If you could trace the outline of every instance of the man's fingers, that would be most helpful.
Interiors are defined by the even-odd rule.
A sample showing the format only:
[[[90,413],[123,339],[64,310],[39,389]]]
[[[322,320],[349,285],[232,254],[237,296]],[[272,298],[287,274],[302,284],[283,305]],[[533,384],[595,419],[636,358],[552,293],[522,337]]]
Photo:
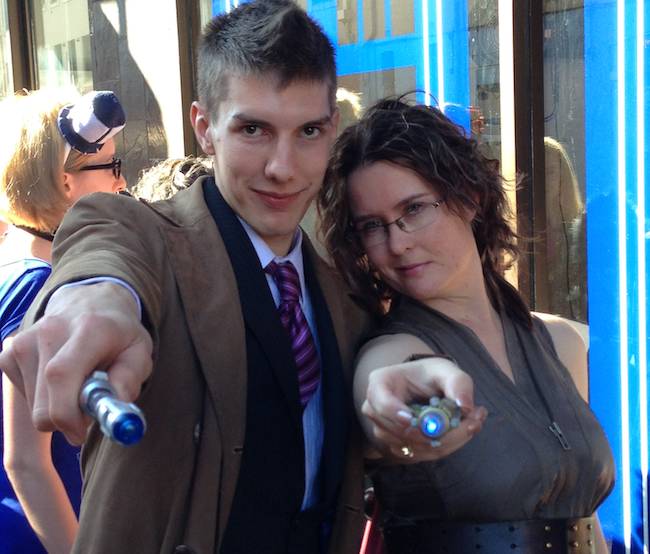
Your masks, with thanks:
[[[149,377],[151,373],[153,365],[151,353],[151,342],[150,341],[139,341],[120,354],[119,358],[107,369],[110,382],[120,399],[129,402],[133,402],[138,398],[143,384]]]

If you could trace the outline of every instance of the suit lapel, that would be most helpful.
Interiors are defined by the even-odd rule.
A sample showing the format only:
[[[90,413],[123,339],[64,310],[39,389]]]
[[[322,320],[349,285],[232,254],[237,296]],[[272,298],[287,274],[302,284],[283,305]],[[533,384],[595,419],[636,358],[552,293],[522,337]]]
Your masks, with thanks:
[[[283,328],[264,273],[255,250],[241,224],[232,210],[224,200],[213,182],[204,186],[206,202],[218,226],[230,258],[237,281],[241,306],[245,324],[261,346],[267,357],[268,362],[282,391],[297,428],[301,429],[301,412],[298,389],[297,371],[289,340]]]

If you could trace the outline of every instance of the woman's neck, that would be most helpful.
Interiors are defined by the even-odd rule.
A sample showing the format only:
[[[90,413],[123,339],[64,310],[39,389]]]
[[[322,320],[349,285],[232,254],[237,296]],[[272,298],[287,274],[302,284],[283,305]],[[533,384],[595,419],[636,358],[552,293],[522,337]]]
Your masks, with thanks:
[[[441,298],[436,298],[428,303],[431,307],[439,311],[445,315],[471,328],[480,328],[493,325],[497,325],[499,321],[499,316],[490,299],[484,281],[480,286],[469,288],[469,293],[465,295],[458,295]]]
[[[2,257],[5,261],[21,259],[27,257],[34,257],[45,261],[51,264],[52,252],[52,242],[10,225],[5,232],[0,243],[0,252]]]

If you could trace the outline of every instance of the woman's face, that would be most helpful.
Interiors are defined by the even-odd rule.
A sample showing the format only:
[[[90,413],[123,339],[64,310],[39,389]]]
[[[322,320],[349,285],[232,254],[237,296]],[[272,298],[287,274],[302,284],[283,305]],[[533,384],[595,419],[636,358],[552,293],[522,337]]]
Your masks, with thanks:
[[[471,227],[472,213],[468,211],[462,218],[448,208],[434,188],[414,171],[392,163],[380,161],[360,168],[351,174],[348,180],[348,194],[354,226],[357,230],[371,265],[385,282],[397,291],[432,306],[440,299],[449,300],[471,294],[471,288],[477,279],[476,268],[480,271],[476,246]],[[413,231],[407,232],[394,223],[385,232],[378,225],[394,222],[398,218]]]
[[[116,193],[126,188],[126,181],[120,172],[118,177],[118,169],[109,167],[83,170],[91,166],[110,164],[115,160],[115,145],[113,139],[109,139],[98,153],[85,156],[83,166],[78,170],[65,172],[65,192],[71,206],[83,196],[95,192],[101,192]]]

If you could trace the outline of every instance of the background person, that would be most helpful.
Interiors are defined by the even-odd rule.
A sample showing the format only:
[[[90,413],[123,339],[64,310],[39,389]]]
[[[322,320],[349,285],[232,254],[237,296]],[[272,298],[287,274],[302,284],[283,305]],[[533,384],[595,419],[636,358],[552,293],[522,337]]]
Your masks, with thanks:
[[[0,102],[0,119],[4,123],[0,139],[0,196],[1,216],[9,225],[0,242],[0,336],[3,348],[8,346],[26,311],[50,273],[53,235],[68,208],[84,195],[93,191],[116,192],[125,188],[112,137],[124,126],[124,113],[113,92],[92,92],[82,98],[72,89],[45,89],[24,94],[18,94]],[[3,453],[6,472],[0,476],[0,552],[41,553],[66,553],[70,551],[76,532],[81,489],[78,449],[69,445],[60,433],[39,433],[33,426],[26,402],[7,378],[3,376]],[[111,121],[97,135],[88,129],[90,122],[100,123],[95,116],[98,110]]]
[[[131,189],[131,194],[137,198],[149,201],[164,200],[170,198],[180,191],[189,187],[197,178],[208,175],[212,175],[212,166],[209,158],[203,157],[188,156],[184,158],[172,158],[164,160],[143,172],[138,181]]]
[[[606,545],[596,518],[588,519],[611,490],[614,479],[613,459],[606,437],[587,403],[587,367],[584,342],[565,320],[553,317],[544,322],[531,314],[516,290],[502,277],[504,254],[517,255],[516,236],[509,227],[502,179],[474,142],[436,108],[409,104],[400,100],[381,100],[356,125],[343,132],[335,147],[331,164],[331,180],[318,199],[329,252],[356,295],[382,320],[382,327],[359,354],[355,379],[355,397],[367,434],[385,454],[388,462],[372,470],[388,552],[467,552],[502,553],[515,547],[519,552],[593,552],[606,552]],[[366,390],[382,366],[400,363],[415,354],[426,357],[403,366],[449,366],[453,363],[437,355],[449,356],[473,378],[476,403],[488,409],[482,431],[459,449],[451,441],[457,429],[445,436],[435,448],[415,429],[405,445],[403,431],[410,418],[404,407],[400,418],[385,418],[366,397]],[[426,382],[413,378],[404,397],[423,402],[431,395]],[[479,408],[470,417],[484,418]]]

